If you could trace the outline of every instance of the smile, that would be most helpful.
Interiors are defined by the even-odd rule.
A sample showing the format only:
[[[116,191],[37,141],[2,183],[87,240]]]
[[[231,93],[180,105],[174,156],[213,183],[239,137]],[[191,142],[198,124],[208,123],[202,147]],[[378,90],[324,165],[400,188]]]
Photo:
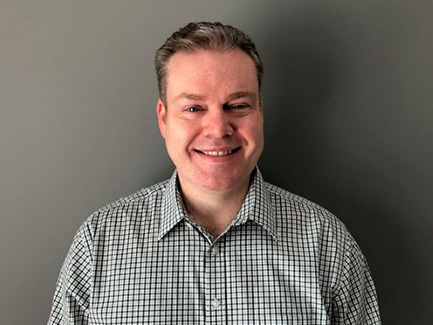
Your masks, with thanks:
[[[241,148],[239,147],[236,148],[231,150],[225,151],[203,151],[195,149],[193,150],[195,151],[202,154],[209,156],[227,156],[236,152]]]

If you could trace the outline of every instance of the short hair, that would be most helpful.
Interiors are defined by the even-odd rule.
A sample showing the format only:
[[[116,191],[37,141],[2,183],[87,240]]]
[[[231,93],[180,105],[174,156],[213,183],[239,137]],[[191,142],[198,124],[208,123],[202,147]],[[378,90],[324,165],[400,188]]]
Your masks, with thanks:
[[[156,52],[155,61],[154,63],[157,77],[159,96],[166,106],[167,74],[167,67],[169,59],[175,54],[179,52],[188,52],[192,53],[199,50],[208,50],[225,51],[239,49],[245,52],[252,60],[255,66],[260,90],[264,71],[263,64],[255,45],[252,41],[249,36],[242,31],[232,26],[223,24],[219,22],[191,22],[172,34]]]

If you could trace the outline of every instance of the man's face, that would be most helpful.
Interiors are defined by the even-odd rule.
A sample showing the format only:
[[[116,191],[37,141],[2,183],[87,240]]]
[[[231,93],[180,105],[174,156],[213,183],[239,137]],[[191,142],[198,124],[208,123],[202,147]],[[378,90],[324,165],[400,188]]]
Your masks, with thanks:
[[[165,140],[168,153],[177,168],[181,186],[197,190],[206,190],[220,192],[231,191],[248,185],[249,177],[262,152],[264,143],[263,134],[263,115],[256,72],[252,59],[240,49],[223,52],[202,50],[194,53],[177,53],[169,60],[167,68],[167,107],[159,100],[157,106],[158,121],[161,133]]]

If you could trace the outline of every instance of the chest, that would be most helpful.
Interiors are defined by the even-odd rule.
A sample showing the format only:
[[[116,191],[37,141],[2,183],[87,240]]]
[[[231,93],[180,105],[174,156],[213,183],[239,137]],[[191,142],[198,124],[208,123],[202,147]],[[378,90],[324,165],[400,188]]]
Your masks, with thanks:
[[[321,283],[314,249],[275,241],[260,227],[251,227],[246,231],[238,232],[234,230],[218,241],[210,244],[196,229],[187,229],[183,231],[173,231],[161,240],[150,238],[124,238],[116,244],[112,242],[95,261],[93,288],[90,308],[93,324],[138,324],[147,323],[158,324],[181,323],[220,324],[226,323],[319,324],[328,324],[327,315],[330,304],[327,294]]]

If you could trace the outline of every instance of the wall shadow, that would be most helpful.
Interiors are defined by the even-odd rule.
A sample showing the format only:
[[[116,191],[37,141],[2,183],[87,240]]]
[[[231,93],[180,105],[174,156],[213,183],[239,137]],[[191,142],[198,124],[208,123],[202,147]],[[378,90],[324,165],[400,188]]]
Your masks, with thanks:
[[[263,93],[265,105],[265,151],[259,163],[266,180],[314,201],[328,209],[339,217],[358,241],[368,259],[378,291],[383,322],[394,324],[413,323],[414,313],[418,313],[417,320],[425,319],[427,309],[427,295],[423,296],[423,281],[413,278],[413,270],[418,268],[418,274],[423,280],[429,277],[427,270],[419,268],[420,262],[413,253],[414,246],[403,221],[411,217],[391,203],[406,200],[408,205],[411,201],[396,189],[396,180],[381,172],[381,164],[366,166],[364,161],[355,155],[336,153],[330,150],[329,141],[333,141],[332,133],[332,116],[340,114],[337,90],[341,84],[346,82],[350,50],[341,31],[350,26],[345,19],[331,11],[316,6],[315,8],[303,7],[301,12],[290,12],[291,19],[283,12],[269,14],[269,23],[258,49],[264,49],[265,79]],[[356,145],[360,148],[369,148],[360,137],[354,137],[362,141]],[[396,310],[411,310],[411,314],[403,315]],[[348,114],[350,107],[346,107],[344,116]],[[394,290],[397,283],[400,290]]]

